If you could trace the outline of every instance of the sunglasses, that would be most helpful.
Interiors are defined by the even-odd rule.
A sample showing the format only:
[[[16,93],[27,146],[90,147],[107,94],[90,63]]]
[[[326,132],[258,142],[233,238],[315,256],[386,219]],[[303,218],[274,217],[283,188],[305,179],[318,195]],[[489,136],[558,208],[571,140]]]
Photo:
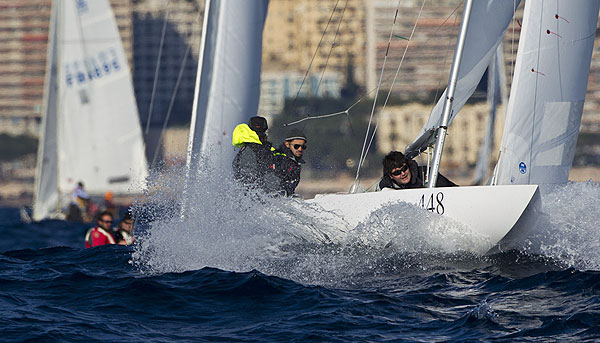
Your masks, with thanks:
[[[399,176],[400,175],[408,170],[409,166],[405,164],[400,169],[393,172],[391,174],[395,176]]]
[[[102,219],[99,221],[106,223],[111,223],[114,221],[110,220],[102,220]]]
[[[306,148],[308,147],[304,144],[300,145],[302,144],[293,144],[293,148],[297,150],[298,149],[301,147],[304,150],[308,149]]]

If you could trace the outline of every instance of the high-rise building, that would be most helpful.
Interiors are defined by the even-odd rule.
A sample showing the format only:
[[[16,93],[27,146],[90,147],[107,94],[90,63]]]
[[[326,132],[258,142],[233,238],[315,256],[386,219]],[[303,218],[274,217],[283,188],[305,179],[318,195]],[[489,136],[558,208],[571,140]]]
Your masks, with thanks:
[[[365,0],[349,0],[345,1],[325,0],[318,1],[308,0],[271,0],[269,4],[269,10],[263,34],[263,72],[282,72],[318,74],[324,72],[334,72],[340,75],[339,83],[343,83],[349,66],[353,69],[355,79],[359,84],[363,84],[366,77],[365,61],[366,39],[364,27],[365,23]]]
[[[3,56],[0,60],[0,131],[15,134],[23,134],[38,135],[40,119],[43,114],[43,100],[49,25],[52,6],[52,0],[0,0],[0,52]],[[132,59],[131,49],[132,39],[131,1],[127,0],[110,0],[119,28],[127,56],[131,63]]]
[[[204,0],[134,0],[133,5],[133,52],[135,60],[133,78],[141,121],[144,127],[177,124],[181,125],[189,122],[191,115],[201,34],[204,5]]]

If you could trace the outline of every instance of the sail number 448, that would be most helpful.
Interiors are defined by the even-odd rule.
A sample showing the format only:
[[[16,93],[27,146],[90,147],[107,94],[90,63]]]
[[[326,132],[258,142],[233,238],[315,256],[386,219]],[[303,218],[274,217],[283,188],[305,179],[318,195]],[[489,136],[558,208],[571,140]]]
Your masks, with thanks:
[[[444,213],[444,207],[443,202],[444,196],[443,192],[439,192],[436,194],[432,193],[428,198],[424,193],[421,197],[418,204],[421,207],[431,212],[436,213],[440,215]]]

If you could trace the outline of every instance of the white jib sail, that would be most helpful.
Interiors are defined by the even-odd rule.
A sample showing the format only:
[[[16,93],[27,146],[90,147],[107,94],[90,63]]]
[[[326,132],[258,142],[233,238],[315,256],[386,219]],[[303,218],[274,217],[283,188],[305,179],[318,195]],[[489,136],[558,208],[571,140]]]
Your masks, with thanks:
[[[521,0],[488,0],[486,1],[474,1],[472,9],[462,58],[459,67],[459,72],[449,124],[473,93],[495,53],[514,14]],[[440,98],[426,123],[413,143],[405,150],[409,156],[413,156],[425,150],[435,139],[430,129],[438,127],[441,123],[446,90]]]
[[[562,183],[567,181],[574,155],[586,92],[593,45],[595,39],[599,5],[599,0],[564,1],[554,0],[527,0],[525,6],[523,24],[516,63],[514,79],[509,102],[499,161],[496,170],[494,184],[533,184]]]
[[[64,0],[57,2],[57,9],[53,18],[57,29],[53,45],[48,49],[56,49],[56,78],[46,80],[57,82],[57,92],[47,92],[52,99],[46,100],[48,121],[52,119],[52,111],[56,113],[56,131],[51,133],[47,123],[44,135],[44,146],[56,140],[56,162],[56,169],[49,174],[55,173],[57,186],[53,191],[41,184],[38,189],[58,194],[38,196],[37,199],[56,199],[57,203],[38,206],[53,212],[68,204],[64,199],[81,180],[89,194],[101,194],[110,190],[118,195],[141,191],[148,172],[141,129],[133,89],[131,75],[113,13],[108,0]],[[34,219],[46,218],[49,213],[34,213]],[[42,160],[51,159],[46,148]],[[39,179],[43,181],[48,178],[43,174]],[[55,87],[50,83],[46,87]]]
[[[262,50],[262,34],[268,6],[268,0],[253,1],[241,0],[207,0],[203,30],[203,42],[200,53],[188,149],[188,170],[197,170],[198,157],[201,155],[209,157],[219,166],[225,170],[230,170],[235,151],[232,145],[232,132],[236,125],[245,122],[257,113],[260,91],[260,81]]]

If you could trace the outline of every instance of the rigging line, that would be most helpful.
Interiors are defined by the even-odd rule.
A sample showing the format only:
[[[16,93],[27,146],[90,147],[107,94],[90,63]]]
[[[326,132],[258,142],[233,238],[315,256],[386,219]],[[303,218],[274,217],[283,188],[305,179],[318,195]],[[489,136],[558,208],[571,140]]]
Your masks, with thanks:
[[[438,31],[442,28],[451,17],[454,16],[458,9],[463,7],[464,1],[464,0],[460,2],[454,9],[446,18],[436,29],[433,33],[430,38],[429,38],[421,45],[427,45],[432,38],[431,37],[437,37],[437,35]],[[455,24],[456,22],[456,16],[455,18]]]
[[[355,106],[362,101],[363,97],[357,101],[345,110],[343,111],[315,116],[310,116],[310,115],[306,117],[296,121],[284,124],[282,125],[285,127],[292,125],[298,124],[298,123],[306,121],[306,120],[319,119],[335,116],[341,114],[345,114],[349,115],[349,111]]]
[[[308,116],[299,120],[282,125],[285,127],[286,126],[293,125],[309,120],[326,118],[336,116],[341,114],[345,114],[347,115],[349,114],[347,110],[344,110],[344,111],[328,114],[316,116]]]
[[[360,102],[371,95],[375,91],[379,88],[375,87],[364,94],[361,98],[348,108],[344,111],[333,113],[337,115],[343,113],[348,112],[355,106]],[[437,33],[456,12],[461,6],[462,2],[454,8],[454,9],[446,18],[436,29],[433,35]],[[303,119],[295,122],[289,123],[283,125],[284,127],[308,120],[307,118],[303,118]],[[450,49],[451,43],[450,41],[446,50],[445,61],[447,60]],[[432,104],[435,105],[435,99],[437,98],[439,87],[436,90],[436,94]],[[403,39],[407,38],[397,35],[392,36]],[[319,119],[324,116],[315,116],[314,119]],[[430,38],[425,41],[424,45],[432,39]],[[455,24],[458,19],[455,15]],[[326,114],[325,117],[329,117],[331,115]],[[387,78],[385,81],[389,81]],[[444,66],[446,64],[444,61]],[[438,84],[442,82],[440,81]]]
[[[418,22],[422,13],[424,5],[426,0],[423,0],[420,11],[418,15],[412,30],[406,46],[401,59],[398,66],[396,73],[389,90],[387,96],[381,109],[379,113],[379,117],[381,118],[381,114],[387,105],[394,85],[396,81],[404,59],[415,31],[418,25]],[[376,124],[371,137],[369,144],[366,149],[365,158],[371,146],[378,128],[380,121],[379,119]]]
[[[367,92],[355,103],[344,111],[348,111],[353,107],[364,99],[368,97],[375,91],[379,88],[378,87],[374,87],[374,88]],[[442,23],[438,26],[433,34],[435,36],[436,34],[440,29],[454,14],[460,6],[460,4],[459,5],[454,8],[454,9]],[[408,40],[407,38],[402,36],[396,35],[394,34],[393,36],[401,39]],[[426,45],[431,39],[430,37],[423,45]],[[284,124],[284,126],[292,125],[293,124],[297,122],[292,123]],[[448,49],[446,55],[446,59],[447,59],[449,48]],[[386,84],[389,80],[390,79],[385,79]],[[455,16],[455,24],[457,19]],[[463,4],[464,1],[460,3]],[[451,43],[449,43],[450,47]]]
[[[454,9],[439,26],[435,29],[434,36],[438,32],[443,25],[453,16],[460,7],[459,3]],[[413,35],[424,7],[425,0],[423,0],[419,15],[412,30],[409,42]],[[395,83],[399,71],[403,60],[406,54],[409,45],[408,43],[403,54],[402,60],[399,65],[396,75],[395,75],[393,83]],[[367,150],[369,149],[374,139],[375,134],[377,130],[378,123],[375,128],[369,144]],[[384,105],[384,109],[387,104],[389,98],[391,94],[391,87]],[[359,163],[359,170],[364,161],[365,157]],[[427,45],[427,44],[432,38],[428,38],[423,45]],[[449,46],[446,52],[446,61],[449,53]],[[455,17],[455,24],[458,18]],[[436,99],[437,97],[437,89],[436,91]],[[435,104],[435,98],[434,101]]]
[[[336,3],[324,30],[321,37],[316,49],[312,57],[308,67],[300,86],[294,99],[291,106],[291,109],[293,109],[297,99],[299,95],[309,73],[315,58],[318,52],[325,35],[327,31],[328,27],[332,20],[334,14],[339,2],[339,0],[337,0]]]
[[[162,52],[166,33],[166,29],[169,12],[169,8],[170,0],[166,3],[166,13],[164,18],[159,47],[159,53],[158,53],[156,66],[152,91],[149,108],[148,116],[146,124],[145,133],[147,135],[149,131],[149,127],[150,125],[153,107],[156,91],[158,80],[160,65],[161,64]]]
[[[178,75],[170,101],[167,111],[165,121],[164,119],[163,124],[158,140],[159,144],[157,144],[154,153],[151,165],[151,169],[155,166],[158,155],[159,149],[162,144],[163,137],[166,130],[167,125],[171,115],[172,109],[174,105],[175,100],[181,81],[187,60],[190,54],[192,44],[188,44],[188,46],[184,55]],[[197,22],[200,17],[200,12],[199,10],[194,22]],[[192,37],[193,32],[191,30],[188,35],[188,39]]]
[[[392,26],[390,33],[382,67],[380,73],[379,79],[375,94],[368,124],[358,165],[354,184],[352,188],[352,193],[357,189],[360,170],[365,152],[365,149],[372,121],[381,84],[388,56],[392,38],[398,15],[401,0],[398,0],[398,4],[396,9]]]
[[[357,136],[352,125],[349,115],[345,118],[347,118],[351,133],[351,137],[357,137]],[[352,139],[351,140],[357,150],[358,151],[360,147],[357,142],[356,140]]]
[[[345,5],[342,11],[342,13],[338,22],[337,28],[327,57],[325,62],[325,66],[321,72],[321,76],[316,88],[315,94],[318,95],[318,91],[322,82],[324,75],[328,65],[328,62],[332,53],[333,49],[335,46],[337,37],[338,37],[341,24],[348,4],[348,0],[346,0]]]
[[[457,5],[454,9],[446,18],[436,29],[433,34],[434,37],[438,32],[455,13],[461,6],[464,1],[460,3],[462,4]],[[374,88],[364,94],[361,98],[348,108],[344,111],[346,112],[350,111],[350,109],[366,98],[370,96],[372,93],[378,89],[378,87],[374,87]],[[444,61],[446,61],[449,54],[450,47],[453,42],[449,42]],[[299,121],[285,124],[282,126],[289,126],[307,119],[304,119]],[[407,38],[397,35],[392,36],[402,39],[408,40]],[[436,95],[434,99],[434,106],[435,104],[435,98],[437,98],[439,87],[436,90]],[[432,38],[428,38],[423,45],[426,45]],[[455,24],[458,19],[458,17],[455,17]],[[343,112],[336,112],[336,114],[344,113]],[[385,82],[389,81],[389,79],[386,79]],[[320,118],[315,117],[316,120]]]

